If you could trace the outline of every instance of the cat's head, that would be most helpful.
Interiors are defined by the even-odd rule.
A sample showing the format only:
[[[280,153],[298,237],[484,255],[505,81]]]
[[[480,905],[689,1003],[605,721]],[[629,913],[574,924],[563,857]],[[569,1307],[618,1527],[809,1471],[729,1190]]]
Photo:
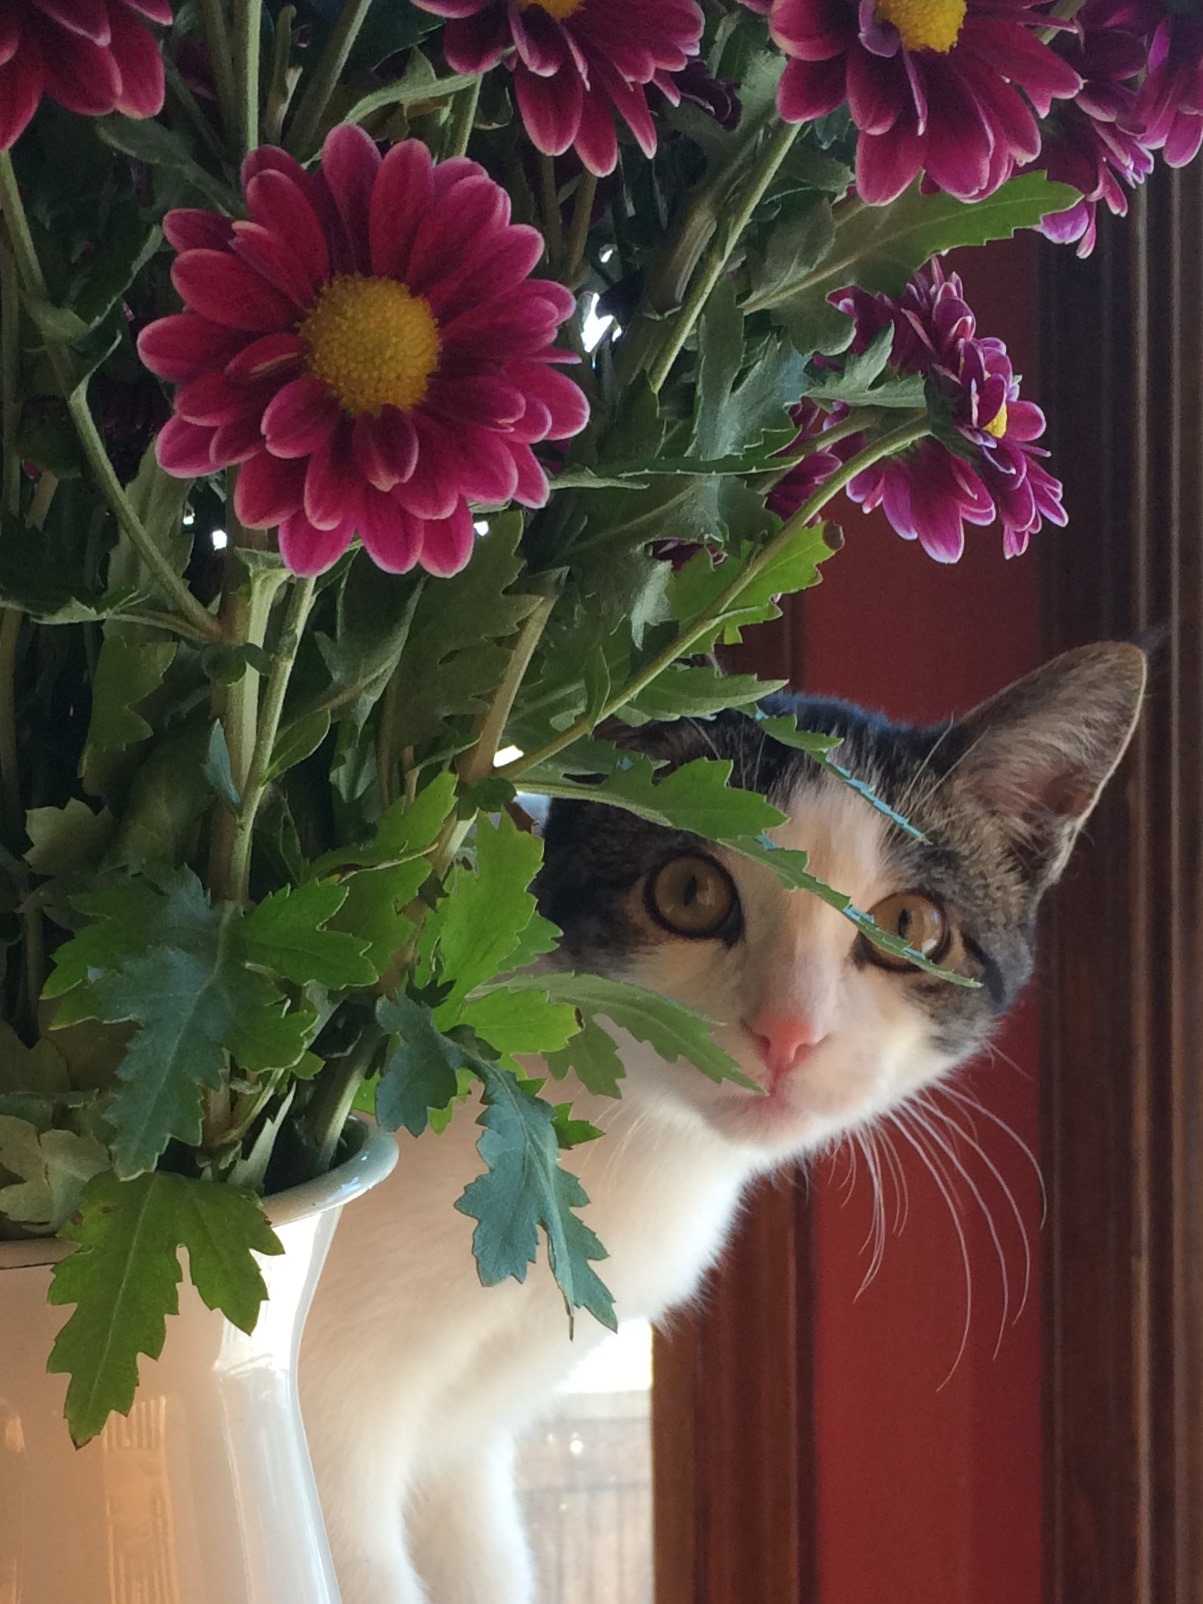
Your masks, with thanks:
[[[700,756],[733,759],[732,783],[760,791],[789,818],[773,832],[779,844],[807,851],[812,871],[946,967],[981,982],[971,990],[884,957],[838,912],[806,892],[785,890],[774,872],[735,853],[598,804],[556,802],[548,820],[540,905],[564,931],[563,959],[575,967],[627,978],[694,1007],[721,1024],[714,1036],[765,1091],[763,1095],[713,1084],[686,1063],[667,1065],[644,1049],[628,1053],[625,1095],[691,1122],[700,1120],[769,1161],[816,1146],[889,1107],[981,1048],[1031,972],[1036,905],[1063,870],[1073,842],[1130,739],[1146,682],[1145,656],[1133,646],[1104,644],[1068,652],[964,716],[937,727],[906,727],[838,702],[798,697],[770,698],[767,711],[795,715],[800,728],[840,735],[837,760],[924,833],[915,841],[803,752],[780,745],[741,713],[646,728],[632,739],[674,767]]]

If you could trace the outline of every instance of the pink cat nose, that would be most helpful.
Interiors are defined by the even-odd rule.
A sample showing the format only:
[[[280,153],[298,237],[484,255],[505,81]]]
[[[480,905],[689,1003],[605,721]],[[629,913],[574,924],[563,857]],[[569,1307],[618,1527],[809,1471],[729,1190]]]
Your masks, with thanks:
[[[761,1057],[774,1081],[793,1069],[825,1038],[826,1032],[822,1024],[811,1016],[799,1013],[761,1013],[746,1026],[756,1042]]]

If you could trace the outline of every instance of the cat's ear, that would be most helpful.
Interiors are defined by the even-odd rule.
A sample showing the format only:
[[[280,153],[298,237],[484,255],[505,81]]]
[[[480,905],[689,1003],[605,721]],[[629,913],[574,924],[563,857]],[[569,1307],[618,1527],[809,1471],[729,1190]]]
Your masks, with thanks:
[[[1137,646],[1120,643],[1101,643],[1066,652],[958,719],[957,782],[1004,825],[1037,890],[1043,890],[1060,876],[1078,833],[1129,743],[1139,714],[1147,677],[1147,659]]]

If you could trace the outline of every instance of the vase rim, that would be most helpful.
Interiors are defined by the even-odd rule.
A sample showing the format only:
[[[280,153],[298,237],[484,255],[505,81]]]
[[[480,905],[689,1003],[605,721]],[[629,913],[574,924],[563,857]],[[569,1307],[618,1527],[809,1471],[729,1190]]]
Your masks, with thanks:
[[[265,1214],[274,1228],[330,1209],[339,1208],[384,1180],[397,1163],[398,1149],[394,1138],[367,1118],[353,1114],[344,1130],[344,1142],[349,1149],[342,1161],[330,1171],[263,1199]],[[15,1241],[0,1241],[0,1270],[54,1264],[73,1250],[73,1243],[54,1237]]]

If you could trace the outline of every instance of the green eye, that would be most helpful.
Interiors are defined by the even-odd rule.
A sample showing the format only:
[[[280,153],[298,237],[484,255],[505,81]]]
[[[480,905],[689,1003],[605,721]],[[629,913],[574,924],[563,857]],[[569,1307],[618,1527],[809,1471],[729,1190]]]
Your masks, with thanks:
[[[706,938],[718,935],[738,911],[738,896],[729,874],[713,860],[696,854],[686,854],[667,861],[650,879],[647,890],[648,908],[655,920],[673,933],[692,938]]]
[[[899,892],[884,898],[869,911],[879,926],[934,962],[941,963],[948,957],[953,944],[954,930],[946,912],[940,904],[918,892]],[[861,937],[861,949],[864,957],[880,967],[902,972],[913,969],[906,959],[889,954],[876,947],[867,938]]]

